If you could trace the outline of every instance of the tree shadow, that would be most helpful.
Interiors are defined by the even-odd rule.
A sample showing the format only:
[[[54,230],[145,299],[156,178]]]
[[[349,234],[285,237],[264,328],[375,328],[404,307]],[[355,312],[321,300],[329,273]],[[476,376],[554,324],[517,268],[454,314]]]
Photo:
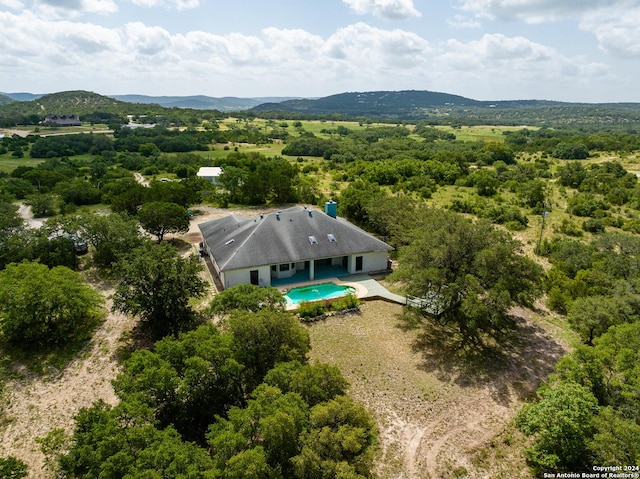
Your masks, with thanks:
[[[91,337],[87,334],[59,344],[25,344],[17,345],[4,341],[0,341],[0,382],[2,382],[3,376],[7,378],[33,375],[41,377],[57,378],[73,361],[89,351],[92,344]],[[95,328],[88,328],[92,332]]]
[[[506,405],[526,399],[535,393],[540,383],[552,373],[556,362],[566,352],[565,348],[547,334],[544,329],[520,317],[512,316],[513,330],[496,338],[484,337],[479,341],[472,341],[462,336],[456,325],[439,323],[434,319],[426,317],[414,311],[406,311],[399,320],[398,327],[406,331],[416,331],[416,336],[413,346],[414,351],[421,353],[422,359],[419,368],[436,376],[440,381],[452,383],[462,387],[477,387],[488,388],[493,399],[500,404]]]

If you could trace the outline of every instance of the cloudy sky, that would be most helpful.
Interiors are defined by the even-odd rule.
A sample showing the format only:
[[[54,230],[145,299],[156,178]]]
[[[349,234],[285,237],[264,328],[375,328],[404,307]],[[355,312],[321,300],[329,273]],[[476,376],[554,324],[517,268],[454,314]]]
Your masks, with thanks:
[[[45,93],[81,89],[108,95],[118,94],[239,96],[244,97],[273,96],[317,97],[348,91],[397,90],[411,89],[440,91],[482,100],[536,99],[590,102],[640,102],[640,0],[0,0],[0,92]]]

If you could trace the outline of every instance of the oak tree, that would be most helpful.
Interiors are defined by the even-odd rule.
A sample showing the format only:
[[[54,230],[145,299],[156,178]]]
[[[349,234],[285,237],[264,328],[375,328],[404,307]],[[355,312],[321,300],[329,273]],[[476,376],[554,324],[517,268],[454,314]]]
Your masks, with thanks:
[[[206,283],[199,275],[203,266],[196,255],[184,258],[168,243],[152,244],[135,249],[119,263],[119,271],[122,277],[113,296],[113,309],[129,315],[137,316],[141,319],[143,327],[147,328],[157,339],[169,334],[174,334],[191,327],[196,319],[196,315],[190,304],[191,298],[201,297],[206,289]]]
[[[16,344],[58,344],[74,339],[83,339],[91,329],[104,315],[103,305],[104,301],[103,297],[84,281],[81,275],[61,265],[50,269],[44,264],[24,262],[17,264],[9,264],[6,269],[0,272],[0,329],[6,340]]]
[[[168,233],[177,233],[189,231],[190,217],[186,208],[175,203],[163,202],[151,202],[143,205],[138,212],[138,218],[143,228],[151,234],[157,237],[158,243],[162,242],[164,235]]]

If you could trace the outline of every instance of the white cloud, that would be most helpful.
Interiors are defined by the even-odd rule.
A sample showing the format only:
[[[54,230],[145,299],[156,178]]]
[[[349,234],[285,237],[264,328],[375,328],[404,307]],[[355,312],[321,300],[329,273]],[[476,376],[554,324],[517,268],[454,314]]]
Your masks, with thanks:
[[[150,8],[155,7],[163,7],[169,9],[175,8],[177,10],[184,10],[196,8],[200,6],[200,0],[131,0],[134,5]]]
[[[454,69],[467,70],[475,70],[480,68],[493,69],[507,63],[514,69],[520,68],[524,65],[548,60],[556,54],[553,50],[530,41],[522,37],[507,37],[501,34],[484,34],[481,39],[465,43],[460,42],[454,39],[447,41],[446,52],[439,57]]]
[[[561,18],[574,18],[585,12],[604,6],[618,3],[622,0],[586,0],[574,1],[552,0],[459,0],[459,8],[474,13],[479,17],[483,17],[523,21],[529,23],[538,23],[557,20]]]
[[[134,21],[110,29],[96,24],[49,19],[25,10],[21,15],[0,10],[0,77],[9,78],[21,71],[21,89],[39,92],[87,89],[103,93],[190,94],[203,93],[212,95],[255,94],[313,95],[358,90],[430,89],[489,99],[544,96],[543,91],[555,91],[556,86],[570,92],[580,89],[587,96],[597,82],[606,85],[613,75],[607,66],[582,57],[566,57],[557,50],[520,36],[488,34],[467,42],[453,40],[435,45],[416,33],[400,29],[383,29],[361,22],[339,28],[329,35],[321,36],[302,29],[266,28],[253,34],[198,31],[175,33],[161,27]],[[601,43],[614,51],[633,53],[634,40],[624,45],[614,29],[614,16],[592,24],[585,15],[581,27],[598,32]],[[628,22],[620,25],[629,31],[640,22],[638,16],[629,16]]]
[[[417,10],[413,4],[413,0],[343,0],[355,13],[362,15],[373,15],[381,18],[392,19],[403,19],[411,17],[420,17],[421,13]]]
[[[24,8],[24,5],[18,0],[0,0],[0,6],[17,10]]]
[[[329,58],[351,67],[357,67],[359,71],[376,72],[383,75],[393,74],[394,69],[411,69],[423,64],[427,56],[432,51],[429,43],[423,38],[414,33],[398,29],[390,30],[384,30],[376,28],[364,23],[358,23],[340,29],[328,38],[324,46],[323,53]]]
[[[81,15],[89,13],[107,14],[111,14],[118,11],[118,7],[114,0],[36,0],[34,3],[34,11],[44,18],[51,18],[55,19],[62,18],[74,18]]]
[[[627,58],[634,58],[640,55],[640,0],[583,0],[574,2],[553,0],[459,0],[459,8],[479,18],[520,21],[528,23],[540,23],[561,20],[575,20],[582,30],[592,33],[597,39],[601,50],[612,56]]]
[[[640,57],[640,5],[632,5],[630,1],[628,4],[598,9],[584,15],[580,23],[581,28],[594,34],[598,40],[601,49],[611,55],[626,58],[635,58]]]
[[[531,97],[545,95],[534,92],[546,90],[552,84],[557,91],[587,89],[595,80],[599,81],[612,76],[608,66],[580,57],[566,57],[555,49],[531,41],[523,37],[508,37],[501,34],[485,34],[480,39],[464,43],[457,40],[449,40],[442,48],[441,54],[435,59],[436,69],[442,77],[456,78],[458,84],[477,91],[475,98],[499,99],[512,98],[518,95],[517,91],[530,91]],[[492,98],[487,96],[488,91],[498,92],[498,98],[495,92]]]
[[[172,45],[172,41],[170,33],[159,27],[149,27],[140,22],[133,22],[125,25],[126,45],[129,51],[137,53],[146,56],[152,56],[157,55],[171,51]]]
[[[54,67],[55,63],[48,59],[48,55],[56,55],[81,58],[80,62],[91,61],[93,55],[100,53],[114,53],[120,49],[121,43],[120,37],[116,31],[99,26],[86,23],[77,23],[66,21],[48,21],[26,12],[20,16],[0,12],[0,49],[11,54],[22,55],[42,61],[45,67]]]
[[[477,19],[472,18],[462,15],[455,15],[447,21],[448,24],[456,28],[480,28],[481,24]]]

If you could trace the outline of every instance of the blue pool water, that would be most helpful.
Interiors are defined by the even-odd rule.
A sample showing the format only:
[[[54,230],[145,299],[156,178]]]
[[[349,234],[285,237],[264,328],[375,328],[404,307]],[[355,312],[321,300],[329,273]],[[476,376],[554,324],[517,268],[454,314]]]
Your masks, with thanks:
[[[330,299],[349,295],[355,292],[355,288],[349,286],[337,285],[333,283],[323,283],[320,284],[294,288],[284,294],[287,304],[290,305],[294,304],[296,305],[306,301],[316,301],[326,299]]]

